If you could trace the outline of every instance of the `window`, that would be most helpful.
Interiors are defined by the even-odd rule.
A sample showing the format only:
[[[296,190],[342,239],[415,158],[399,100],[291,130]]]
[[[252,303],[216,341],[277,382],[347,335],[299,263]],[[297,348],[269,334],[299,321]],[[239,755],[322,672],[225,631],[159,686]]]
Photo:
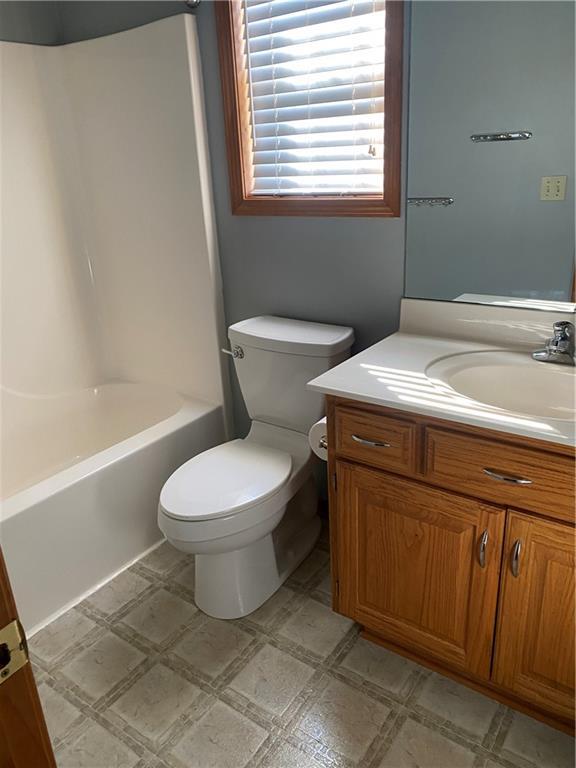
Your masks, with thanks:
[[[259,215],[398,216],[400,212],[400,181],[402,86],[402,30],[403,2],[397,0],[228,0],[216,4],[232,205],[233,213]]]

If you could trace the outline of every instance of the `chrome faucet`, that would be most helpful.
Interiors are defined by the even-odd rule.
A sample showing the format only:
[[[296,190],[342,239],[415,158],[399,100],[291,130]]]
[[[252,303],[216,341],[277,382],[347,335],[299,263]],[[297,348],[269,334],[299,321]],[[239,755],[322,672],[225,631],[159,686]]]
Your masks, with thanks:
[[[575,366],[575,327],[571,322],[565,321],[558,321],[553,324],[553,337],[547,340],[545,348],[537,351],[532,354],[533,358],[538,361]]]

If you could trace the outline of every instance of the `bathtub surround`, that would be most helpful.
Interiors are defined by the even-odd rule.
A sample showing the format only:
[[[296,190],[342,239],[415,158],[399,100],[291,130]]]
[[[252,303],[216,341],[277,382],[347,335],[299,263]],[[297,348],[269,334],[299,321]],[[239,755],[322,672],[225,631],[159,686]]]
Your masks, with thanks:
[[[1,43],[3,99],[2,120],[2,479],[5,484],[0,536],[24,626],[35,627],[162,539],[156,524],[157,501],[163,482],[184,460],[226,439],[227,372],[218,349],[224,345],[222,302],[195,23],[192,17],[182,16],[106,38],[56,48]]]
[[[95,305],[91,289],[89,267],[76,204],[79,198],[73,165],[75,161],[74,132],[64,78],[61,49],[1,43],[2,85],[2,177],[1,294],[2,316],[1,339],[1,374],[3,393],[17,396],[22,393],[36,395],[60,393],[98,383],[100,366]]]
[[[94,764],[95,753],[106,766],[188,768],[192,765],[226,768],[396,768],[407,765],[505,768],[573,768],[573,739],[358,637],[358,626],[330,610],[327,537],[274,597],[254,614],[234,622],[210,619],[194,608],[193,560],[165,544],[31,640],[31,648],[36,676],[59,766],[68,768]]]
[[[179,17],[106,38],[54,48],[3,43],[3,261],[2,386],[7,389],[42,396],[115,379],[158,384],[209,402],[222,403],[226,384],[219,349],[226,340],[222,321],[220,277],[212,206],[195,25],[192,17]]]

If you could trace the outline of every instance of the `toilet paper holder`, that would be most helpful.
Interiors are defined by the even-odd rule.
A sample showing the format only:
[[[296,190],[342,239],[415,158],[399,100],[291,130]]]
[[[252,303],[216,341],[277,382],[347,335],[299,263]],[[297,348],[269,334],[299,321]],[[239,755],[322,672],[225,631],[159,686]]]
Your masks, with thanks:
[[[323,461],[327,461],[328,447],[328,432],[326,418],[324,417],[311,426],[308,435],[308,441],[313,453]]]

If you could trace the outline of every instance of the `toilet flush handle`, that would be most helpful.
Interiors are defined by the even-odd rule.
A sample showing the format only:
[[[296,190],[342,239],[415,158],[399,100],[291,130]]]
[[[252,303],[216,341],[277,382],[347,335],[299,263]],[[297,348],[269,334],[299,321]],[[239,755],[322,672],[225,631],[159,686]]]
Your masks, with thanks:
[[[221,350],[222,353],[229,355],[236,359],[240,359],[244,358],[244,352],[242,348],[238,345],[234,345],[231,350],[223,348]]]

